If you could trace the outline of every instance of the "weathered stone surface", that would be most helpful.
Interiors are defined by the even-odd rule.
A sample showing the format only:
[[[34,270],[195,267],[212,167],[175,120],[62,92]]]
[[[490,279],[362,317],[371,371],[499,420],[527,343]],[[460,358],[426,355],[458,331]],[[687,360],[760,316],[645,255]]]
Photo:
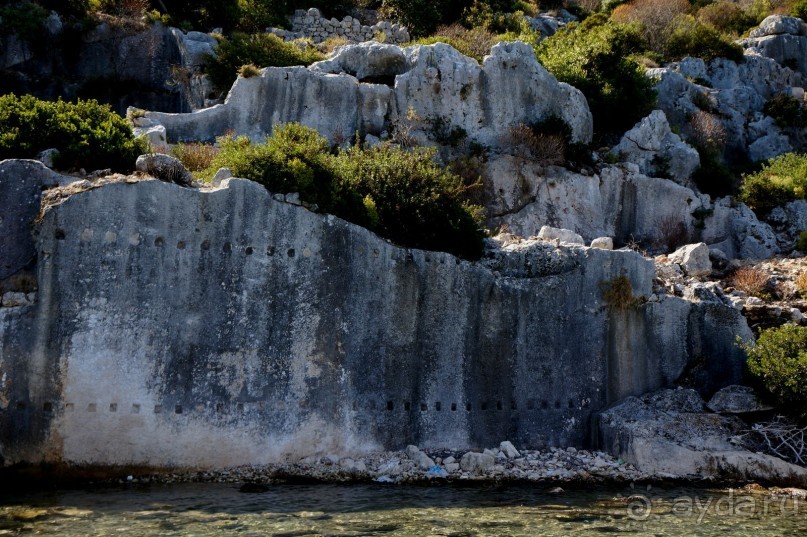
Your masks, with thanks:
[[[55,148],[51,148],[40,152],[36,157],[36,160],[40,161],[47,167],[51,169],[55,169],[55,164],[60,152]]]
[[[439,43],[431,46],[416,46],[403,49],[412,68],[397,77],[395,85],[396,109],[399,118],[407,118],[411,111],[425,123],[418,130],[426,139],[433,128],[431,122],[438,120],[447,128],[463,128],[470,138],[493,148],[498,145],[511,127],[519,123],[532,123],[553,114],[564,120],[571,128],[573,141],[588,143],[592,138],[592,118],[585,99],[579,90],[558,81],[538,63],[532,47],[523,43],[499,43],[493,47],[481,66],[473,59],[464,56],[448,45]]]
[[[152,147],[163,147],[168,144],[166,130],[164,126],[160,125],[144,127],[133,127],[133,134],[137,137],[141,137],[146,139]]]
[[[780,248],[784,252],[789,252],[794,248],[797,240],[801,232],[807,230],[807,201],[803,200],[795,200],[772,210],[766,218],[766,223],[768,223],[776,233],[776,239]]]
[[[750,32],[750,37],[754,38],[774,35],[785,34],[800,36],[807,35],[807,30],[804,23],[800,18],[778,15],[770,15],[763,20],[758,27]]]
[[[567,229],[556,228],[549,226],[542,226],[537,237],[549,241],[558,241],[563,244],[567,244],[584,245],[585,243],[581,236]]]
[[[668,177],[681,184],[689,186],[691,176],[700,165],[699,155],[695,149],[683,142],[679,136],[671,131],[670,126],[663,111],[656,109],[625,134],[618,145],[613,148],[612,152],[624,160],[638,165],[641,173],[649,176],[660,177]]]
[[[520,457],[521,455],[517,449],[513,445],[510,441],[504,441],[500,443],[500,449],[504,454],[507,458],[512,459]]]
[[[208,56],[213,57],[217,56],[216,50],[218,43],[215,38],[208,34],[196,31],[185,32],[175,28],[171,28],[170,31],[176,40],[182,60],[182,65],[187,69],[193,71],[201,68],[204,64]]]
[[[647,70],[648,76],[658,80],[656,87],[658,94],[657,106],[664,111],[669,122],[679,128],[686,140],[695,135],[691,121],[693,117],[702,117],[702,122],[714,125],[709,129],[720,129],[730,150],[744,153],[758,139],[771,134],[769,129],[754,128],[754,123],[760,120],[766,102],[775,95],[788,94],[799,90],[805,86],[804,76],[780,64],[773,59],[755,53],[745,55],[744,61],[739,64],[724,58],[718,58],[706,64],[696,59],[686,59],[669,67]],[[759,157],[787,148],[782,140],[767,139],[755,146],[755,156]],[[697,83],[685,78],[692,77]]]
[[[369,78],[374,79],[385,77],[394,77],[407,71],[409,66],[403,49],[397,46],[373,42],[360,43],[362,44],[344,46],[339,48],[333,57],[327,60],[315,63],[309,68],[313,71],[336,74],[345,73],[353,76],[360,80]]]
[[[712,271],[711,261],[709,255],[709,247],[704,243],[685,245],[668,256],[670,261],[679,264],[687,276],[697,277],[706,276]]]
[[[286,455],[339,454],[401,448],[407,444],[465,449],[510,438],[520,446],[581,445],[590,440],[590,415],[621,399],[672,383],[697,360],[705,376],[699,380],[706,392],[739,381],[744,357],[735,344],[735,336],[751,337],[740,313],[719,304],[691,303],[673,296],[626,311],[613,311],[602,302],[601,283],[626,274],[638,296],[652,293],[653,263],[632,252],[556,247],[537,239],[488,251],[484,262],[468,263],[446,254],[397,248],[360,227],[274,199],[259,184],[231,178],[221,188],[201,191],[158,181],[116,182],[76,194],[50,195],[60,202],[46,209],[38,234],[38,295],[35,305],[0,309],[0,367],[8,374],[0,387],[0,399],[16,404],[14,413],[0,413],[0,439],[9,463],[58,459],[70,463],[218,466],[279,461]],[[42,412],[45,401],[59,412]]]
[[[718,198],[710,208],[710,213],[704,220],[704,225],[701,236],[702,240],[713,248],[719,248],[729,259],[739,259],[760,260],[767,259],[779,252],[776,235],[771,227],[766,223],[759,221],[751,209],[741,203],[735,203],[730,197]]]
[[[380,134],[391,104],[392,92],[387,86],[372,84],[359,84],[355,77],[347,75],[333,75],[315,71],[303,67],[265,68],[260,76],[237,79],[224,104],[186,114],[168,114],[148,111],[145,118],[155,124],[165,125],[169,142],[186,141],[211,141],[232,129],[237,135],[245,135],[256,141],[261,141],[271,132],[274,124],[296,122],[315,129],[331,141],[344,140],[359,131],[361,135],[368,133]]]
[[[615,241],[623,244],[631,240],[637,240],[650,247],[661,248],[665,243],[670,232],[679,232],[688,238],[696,235],[696,220],[692,214],[710,206],[708,198],[670,180],[649,177],[630,171],[623,166],[607,166],[595,175],[582,175],[557,166],[543,167],[516,157],[507,156],[489,160],[485,173],[488,196],[487,208],[493,225],[507,225],[510,232],[526,237],[536,235],[542,226],[547,225],[572,230],[588,240],[603,236],[614,237]]]
[[[592,240],[590,246],[592,248],[597,248],[607,250],[613,250],[614,246],[613,243],[613,239],[610,237],[599,237]]]
[[[606,451],[636,466],[639,470],[649,474],[704,478],[709,477],[798,484],[807,483],[807,469],[768,455],[750,452],[730,442],[730,438],[746,427],[738,418],[704,413],[686,405],[658,404],[658,400],[669,403],[669,390],[652,396],[630,397],[617,406],[602,413],[599,420],[601,446]],[[673,390],[689,392],[688,401],[699,397],[690,390]]]
[[[530,123],[554,114],[569,123],[574,141],[589,142],[592,135],[592,119],[585,99],[579,91],[558,81],[538,63],[531,47],[522,43],[500,43],[494,47],[482,66],[445,44],[402,48],[375,43],[342,47],[333,59],[309,67],[265,68],[261,76],[237,80],[224,104],[189,114],[146,113],[147,120],[166,127],[169,141],[211,141],[229,129],[257,140],[264,138],[276,123],[295,122],[314,128],[332,141],[344,140],[355,133],[379,135],[383,130],[407,122],[410,136],[425,143],[434,136],[435,124],[448,131],[460,129],[471,139],[492,147],[498,145],[511,127],[520,123]],[[394,91],[385,85],[359,83],[356,77],[373,80],[392,77],[396,78]]]
[[[0,162],[0,226],[0,280],[7,278],[23,269],[35,259],[36,255],[32,226],[35,217],[39,211],[43,189],[69,183],[74,179],[57,174],[46,167],[43,163],[33,160],[7,160]]]
[[[495,463],[495,456],[485,453],[467,452],[460,460],[460,468],[465,472],[475,475],[484,473],[490,470]]]
[[[753,388],[747,386],[733,385],[719,390],[710,400],[707,405],[711,411],[723,414],[740,414],[764,411],[773,409],[773,407],[760,401]]]
[[[193,175],[187,170],[182,162],[171,156],[159,153],[153,153],[139,156],[136,162],[136,169],[141,172],[148,174],[158,179],[186,186],[192,184],[193,180]]]

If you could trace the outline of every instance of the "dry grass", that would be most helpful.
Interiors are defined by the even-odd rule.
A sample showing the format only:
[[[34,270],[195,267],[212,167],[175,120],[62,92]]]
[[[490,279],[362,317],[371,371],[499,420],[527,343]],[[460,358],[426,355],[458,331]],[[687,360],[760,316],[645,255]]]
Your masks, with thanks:
[[[667,215],[658,222],[658,228],[661,236],[660,241],[660,246],[664,247],[667,252],[671,252],[684,245],[689,242],[689,234],[686,225],[673,215]]]
[[[261,72],[260,68],[259,68],[253,64],[246,64],[241,66],[238,73],[240,77],[246,78],[250,78],[260,76]]]
[[[769,280],[769,274],[763,270],[751,267],[743,267],[735,271],[732,279],[734,287],[750,295],[758,295],[764,290]]]
[[[198,143],[191,143],[187,144],[179,144],[173,148],[172,155],[181,161],[190,172],[200,172],[210,167],[215,157],[218,153],[219,149],[213,145]]]
[[[633,0],[633,1],[620,5],[613,11],[611,18],[617,22],[629,24],[635,22],[641,24],[642,33],[647,40],[651,50],[658,52],[663,52],[669,34],[674,26],[673,23],[679,16],[689,12],[691,6],[687,0]]]
[[[349,40],[343,36],[333,36],[328,38],[324,41],[315,47],[322,53],[326,55],[330,55],[335,52],[337,48],[350,44]]]
[[[508,129],[500,141],[502,147],[515,156],[532,160],[536,160],[545,165],[562,164],[565,160],[566,143],[561,135],[538,134],[528,126],[520,123]]]
[[[722,151],[727,141],[727,133],[724,126],[716,115],[700,110],[699,110],[690,116],[689,125],[692,131],[693,141],[696,145],[702,148],[719,152]]]
[[[794,280],[795,285],[799,292],[802,297],[807,296],[807,272],[800,272]]]

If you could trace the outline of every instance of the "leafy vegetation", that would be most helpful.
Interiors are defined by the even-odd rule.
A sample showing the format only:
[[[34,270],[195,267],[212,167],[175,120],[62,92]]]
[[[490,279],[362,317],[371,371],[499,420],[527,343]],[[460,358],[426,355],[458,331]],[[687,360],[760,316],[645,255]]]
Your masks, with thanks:
[[[286,42],[275,35],[266,33],[250,34],[236,32],[231,37],[222,39],[217,50],[217,57],[208,59],[207,71],[215,87],[222,91],[227,91],[235,80],[240,69],[245,65],[251,65],[260,68],[272,66],[277,67],[284,67],[298,65],[308,65],[325,57],[309,43]]]
[[[586,97],[593,116],[595,133],[624,132],[652,110],[655,103],[655,94],[652,81],[644,75],[643,69],[630,55],[641,50],[641,43],[636,34],[629,27],[611,22],[604,22],[602,18],[592,17],[582,24],[571,24],[552,37],[544,40],[537,45],[536,52],[541,63],[558,79],[579,88]]]
[[[802,128],[807,127],[807,112],[802,101],[790,95],[781,94],[773,97],[767,101],[763,110],[766,115],[771,116],[779,127],[786,128]]]
[[[53,102],[40,100],[30,96],[17,96],[11,94],[0,97],[0,160],[8,158],[32,158],[44,149],[55,148],[59,150],[57,164],[60,168],[111,169],[123,172],[133,170],[137,156],[148,151],[145,142],[134,138],[127,121],[113,112],[110,107],[92,100],[73,103],[60,100]]]
[[[807,385],[804,381],[807,376],[807,328],[786,323],[780,327],[763,330],[754,346],[746,347],[748,356],[747,367],[751,376],[784,410],[801,418],[807,417]]]
[[[434,150],[421,148],[410,151],[387,145],[366,149],[358,147],[331,152],[327,140],[313,130],[296,124],[276,126],[273,134],[262,144],[254,144],[244,137],[226,137],[219,139],[221,147],[206,174],[211,175],[220,167],[229,167],[235,176],[251,179],[261,183],[270,191],[280,193],[299,192],[302,200],[322,210],[368,228],[400,245],[450,252],[465,258],[478,258],[482,251],[481,208],[468,203],[468,193],[478,185],[467,183],[434,161]]]
[[[775,158],[764,164],[760,171],[743,176],[740,192],[740,199],[750,207],[764,213],[779,205],[798,199],[804,199],[807,194],[807,155],[789,153]]]

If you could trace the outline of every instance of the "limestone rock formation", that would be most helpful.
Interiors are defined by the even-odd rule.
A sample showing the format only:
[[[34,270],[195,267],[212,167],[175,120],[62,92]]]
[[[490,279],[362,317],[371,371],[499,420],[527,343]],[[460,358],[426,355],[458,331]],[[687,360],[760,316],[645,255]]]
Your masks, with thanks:
[[[719,58],[706,63],[696,58],[688,58],[664,68],[648,69],[648,75],[658,80],[656,88],[658,92],[657,106],[663,111],[671,124],[678,127],[685,138],[695,139],[712,137],[725,141],[730,150],[744,152],[758,140],[776,132],[769,128],[760,129],[754,125],[764,119],[763,110],[769,98],[783,94],[803,94],[805,79],[801,74],[779,64],[775,60],[755,54],[746,54],[744,62],[739,64],[724,58]],[[754,156],[758,158],[768,157],[779,151],[787,151],[791,145],[786,145],[781,138],[770,138],[759,142],[755,147]]]
[[[671,131],[670,126],[663,111],[655,110],[641,121],[624,135],[619,144],[612,149],[612,153],[618,156],[625,161],[638,165],[641,173],[653,177],[667,177],[685,186],[690,186],[690,178],[700,165],[700,159],[696,150],[681,140],[679,136]]]
[[[41,197],[44,189],[69,183],[75,179],[60,175],[50,170],[41,162],[33,160],[7,160],[0,162],[0,197],[2,208],[0,212],[0,281],[20,272],[36,258],[36,249],[32,232],[32,224],[40,209]]]
[[[344,140],[356,134],[376,136],[404,125],[411,136],[426,144],[437,132],[458,132],[469,139],[491,147],[498,146],[514,124],[534,122],[555,114],[570,125],[574,141],[589,142],[592,135],[592,118],[582,93],[566,84],[560,83],[538,63],[531,47],[522,43],[499,43],[481,65],[445,44],[402,48],[370,42],[340,48],[334,57],[309,67],[265,68],[260,77],[237,79],[224,104],[190,114],[147,113],[142,126],[165,125],[169,141],[211,141],[229,129],[257,140],[263,139],[277,122],[296,122],[314,128],[332,141]],[[360,83],[360,80],[391,82],[394,76],[394,89],[384,84]]]
[[[728,386],[718,391],[710,400],[707,405],[710,410],[717,413],[726,414],[744,414],[772,410],[773,407],[760,401],[753,388],[746,386],[735,385],[733,386]]]
[[[807,74],[807,60],[805,56],[807,52],[807,27],[800,18],[778,15],[771,15],[762,21],[759,27],[751,31],[749,38],[744,39],[739,42],[749,53],[773,59],[781,66],[790,68],[803,74]]]
[[[461,261],[451,255],[396,247],[355,225],[276,199],[257,183],[229,178],[217,189],[190,189],[159,181],[120,178],[84,191],[63,188],[50,191],[31,251],[42,252],[37,264],[38,290],[34,304],[0,309],[0,399],[11,402],[14,412],[0,413],[0,438],[8,463],[57,459],[67,463],[215,466],[279,461],[286,455],[340,454],[402,448],[408,444],[466,449],[508,438],[520,446],[582,445],[590,440],[589,417],[617,401],[671,384],[695,361],[705,375],[697,381],[705,394],[739,381],[745,359],[734,338],[752,336],[741,314],[728,306],[665,296],[625,311],[605,304],[601,285],[623,275],[630,280],[634,296],[651,296],[654,263],[632,252],[556,246],[541,240],[494,244],[480,263]],[[30,164],[8,161],[0,164],[2,173],[30,174]],[[19,198],[2,196],[0,212],[4,217]],[[18,246],[3,242],[2,259]],[[29,233],[35,213],[17,233]],[[24,179],[14,175],[7,184],[19,185]]]
[[[694,277],[700,277],[709,275],[712,270],[708,245],[704,243],[685,245],[668,256],[670,261],[680,265],[686,275]]]
[[[731,442],[730,438],[741,432],[746,426],[736,417],[707,413],[685,402],[697,400],[703,405],[697,394],[690,390],[666,390],[650,396],[628,398],[618,405],[602,413],[599,419],[601,445],[603,449],[633,465],[643,472],[660,476],[666,475],[679,477],[732,479],[807,485],[807,469],[769,455],[751,452]],[[679,392],[686,392],[686,398]]]

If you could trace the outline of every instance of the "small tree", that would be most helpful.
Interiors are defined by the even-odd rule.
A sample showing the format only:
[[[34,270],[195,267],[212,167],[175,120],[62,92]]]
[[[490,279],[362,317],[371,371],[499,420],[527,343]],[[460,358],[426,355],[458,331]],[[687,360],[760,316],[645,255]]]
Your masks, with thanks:
[[[783,409],[796,416],[803,418],[807,416],[807,347],[807,328],[786,323],[780,327],[763,330],[754,346],[745,347],[749,358],[747,364],[749,373],[760,385]]]

